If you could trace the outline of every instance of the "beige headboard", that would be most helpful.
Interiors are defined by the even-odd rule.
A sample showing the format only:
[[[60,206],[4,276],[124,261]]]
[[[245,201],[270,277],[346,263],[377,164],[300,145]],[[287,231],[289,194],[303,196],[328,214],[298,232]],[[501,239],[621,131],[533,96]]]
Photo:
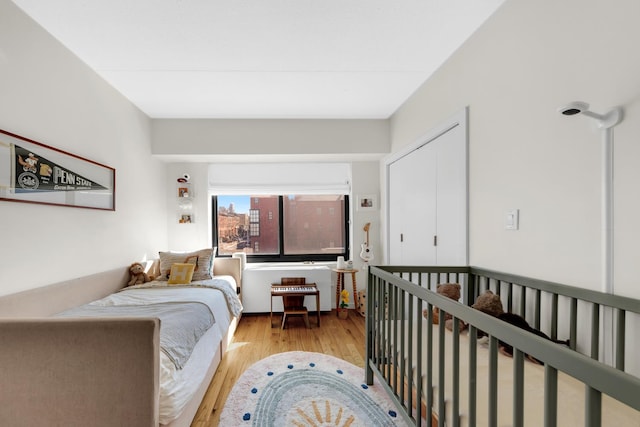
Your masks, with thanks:
[[[235,279],[237,286],[241,288],[242,270],[241,260],[237,258],[215,257],[214,260],[214,275],[227,275],[231,276]],[[160,275],[160,262],[156,259],[149,264],[146,268],[147,273],[152,276],[157,277]]]
[[[242,279],[242,275],[241,260],[238,258],[225,258],[216,257],[214,260],[214,275],[229,275],[234,277],[238,287],[241,289],[242,285],[241,281]]]

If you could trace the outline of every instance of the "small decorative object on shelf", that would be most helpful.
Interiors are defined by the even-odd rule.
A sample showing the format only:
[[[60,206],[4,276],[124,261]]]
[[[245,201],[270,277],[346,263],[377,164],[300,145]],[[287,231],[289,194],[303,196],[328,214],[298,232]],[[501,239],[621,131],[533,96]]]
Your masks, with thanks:
[[[340,294],[340,300],[341,298],[340,307],[338,311],[338,317],[341,319],[347,319],[348,315],[349,293],[346,289],[343,289]]]

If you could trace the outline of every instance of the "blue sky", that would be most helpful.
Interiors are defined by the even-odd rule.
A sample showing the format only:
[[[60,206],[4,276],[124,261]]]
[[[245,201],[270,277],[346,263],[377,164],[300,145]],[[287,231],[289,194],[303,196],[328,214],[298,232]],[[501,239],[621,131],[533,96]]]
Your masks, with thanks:
[[[219,207],[224,207],[228,208],[231,203],[234,203],[234,208],[236,213],[248,213],[250,205],[250,200],[249,196],[218,196],[217,198]]]

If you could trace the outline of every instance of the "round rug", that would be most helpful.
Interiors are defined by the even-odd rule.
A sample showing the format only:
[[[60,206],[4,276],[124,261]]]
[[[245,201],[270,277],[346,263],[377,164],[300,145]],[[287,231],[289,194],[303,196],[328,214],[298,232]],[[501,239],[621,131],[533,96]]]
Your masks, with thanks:
[[[408,425],[396,411],[395,405],[380,386],[367,386],[364,380],[364,370],[341,359],[319,353],[297,351],[277,354],[259,361],[246,370],[236,383],[228,397],[220,418],[220,425],[225,427],[230,426],[293,426],[298,427],[315,426],[319,427],[332,426],[368,427],[373,426],[404,426]]]

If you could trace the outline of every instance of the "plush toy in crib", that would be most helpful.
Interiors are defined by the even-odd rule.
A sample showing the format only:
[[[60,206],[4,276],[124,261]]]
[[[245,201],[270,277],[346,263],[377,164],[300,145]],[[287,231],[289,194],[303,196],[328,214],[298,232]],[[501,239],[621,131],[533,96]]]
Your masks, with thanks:
[[[504,311],[502,302],[500,296],[495,294],[490,290],[486,290],[483,294],[479,295],[475,303],[470,306],[475,309],[483,312],[494,317],[498,317],[506,312]],[[480,338],[487,336],[487,335],[484,331],[477,329],[477,337]]]
[[[531,327],[523,317],[517,314],[504,311],[500,297],[489,290],[487,290],[477,298],[476,302],[471,306],[474,308],[508,323],[551,341],[560,344],[569,345],[569,341],[556,340],[552,339],[543,332]],[[509,356],[513,355],[513,347],[503,341],[499,341],[500,352]],[[525,356],[535,363],[541,364],[542,363],[529,355]],[[477,337],[482,337],[487,335],[484,331],[478,330]]]
[[[569,340],[556,340],[551,338],[543,332],[530,326],[526,320],[522,316],[512,313],[505,312],[499,315],[498,319],[502,320],[515,326],[530,332],[538,336],[546,339],[555,343],[569,346]],[[501,352],[509,356],[513,356],[513,347],[499,339],[499,347]],[[526,357],[533,362],[539,364],[544,364],[527,353]]]
[[[436,288],[436,292],[441,295],[457,301],[460,299],[461,293],[461,288],[460,284],[454,283],[448,283],[446,284],[438,284]],[[443,319],[445,323],[445,327],[449,330],[453,330],[453,322],[452,315],[447,312],[445,318]],[[439,324],[441,316],[438,308],[434,306],[433,311],[433,324]],[[466,325],[459,321],[459,326],[460,330],[465,329]],[[427,309],[423,310],[423,314],[426,318],[427,314]]]
[[[131,286],[151,281],[153,279],[144,271],[144,267],[140,262],[135,262],[129,267],[130,279],[127,286]]]
[[[487,290],[478,297],[476,301],[471,307],[478,310],[495,317],[497,317],[504,312],[502,302],[500,296],[495,294],[491,290]]]

